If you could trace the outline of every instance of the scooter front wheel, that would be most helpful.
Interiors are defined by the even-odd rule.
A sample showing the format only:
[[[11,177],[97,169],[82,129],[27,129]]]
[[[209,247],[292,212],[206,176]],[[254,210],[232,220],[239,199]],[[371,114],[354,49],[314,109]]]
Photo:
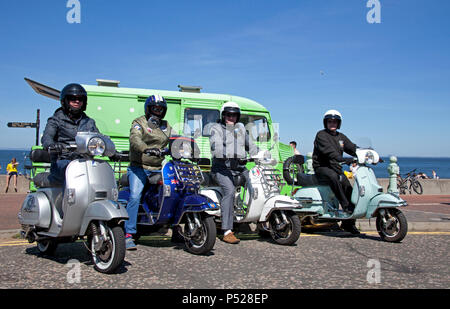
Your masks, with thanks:
[[[273,240],[277,243],[281,245],[292,245],[299,239],[301,231],[301,223],[300,219],[296,213],[290,212],[276,211],[272,213],[269,219],[269,226],[271,235]]]
[[[93,240],[96,232],[98,237],[102,237],[97,231],[93,231],[93,235],[90,235],[88,242],[92,261],[96,270],[102,273],[112,273],[123,263],[125,255],[125,239],[123,229],[119,226],[109,227],[111,226],[104,225],[106,232],[106,239],[103,239],[101,245]],[[99,228],[95,225],[94,230]]]
[[[216,238],[216,225],[212,216],[208,216],[202,215],[200,218],[200,226],[195,226],[195,231],[190,229],[188,223],[185,224],[185,230],[184,234],[189,236],[185,238],[187,250],[191,253],[198,255],[202,255],[207,253],[212,250],[215,244]],[[195,222],[193,219],[191,222]],[[191,215],[190,213],[186,215]]]
[[[403,240],[407,234],[408,228],[407,220],[404,214],[400,210],[396,209],[383,209],[378,212],[376,223],[377,230],[382,240],[389,242],[399,242]]]

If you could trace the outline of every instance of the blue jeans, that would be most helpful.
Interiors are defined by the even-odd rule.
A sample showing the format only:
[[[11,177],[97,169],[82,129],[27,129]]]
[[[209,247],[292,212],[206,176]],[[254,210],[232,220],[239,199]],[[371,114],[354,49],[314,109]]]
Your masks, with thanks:
[[[129,166],[127,170],[127,175],[129,183],[130,194],[127,206],[127,210],[129,218],[125,223],[125,234],[136,234],[137,218],[139,207],[140,201],[142,196],[142,192],[147,181],[148,176],[152,175],[154,173],[160,173],[160,170],[152,171],[147,170],[140,167],[133,166]]]
[[[50,171],[50,175],[49,180],[53,183],[57,183],[65,185],[65,172],[67,167],[71,161],[72,160],[62,159],[61,160],[57,160],[52,162],[51,164]]]

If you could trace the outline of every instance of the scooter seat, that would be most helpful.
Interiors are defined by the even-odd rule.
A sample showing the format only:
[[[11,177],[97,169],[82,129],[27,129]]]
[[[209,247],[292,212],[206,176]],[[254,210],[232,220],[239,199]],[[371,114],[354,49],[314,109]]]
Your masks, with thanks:
[[[246,183],[246,178],[242,175],[234,175],[233,177],[234,185],[237,187],[245,187]]]
[[[312,174],[312,175],[302,173],[298,173],[297,176],[297,180],[296,185],[298,185],[304,187],[315,186],[319,185],[319,181],[316,175]]]
[[[202,172],[204,180],[201,185],[205,187],[215,186],[219,186],[219,184],[215,181],[210,172]],[[242,175],[234,175],[233,178],[233,182],[236,187],[240,187],[241,186],[245,187],[246,183],[246,178]]]
[[[50,172],[44,172],[37,174],[33,179],[33,181],[36,187],[41,188],[45,188],[62,187],[63,185],[62,183],[53,181],[52,180],[50,176]]]
[[[156,185],[160,183],[161,181],[162,183],[162,177],[161,173],[154,173],[149,177],[148,178],[148,183],[151,185]]]
[[[155,173],[148,177],[148,183],[151,185],[155,185],[159,184],[162,180],[162,176],[161,173]],[[119,181],[119,185],[122,187],[129,187],[129,180],[127,174],[123,174],[120,178]]]
[[[30,155],[30,159],[32,162],[41,163],[51,163],[51,159],[49,154],[48,151],[41,149],[35,149],[31,151]]]
[[[210,172],[204,172],[202,171],[204,181],[200,184],[205,187],[218,186],[218,185],[212,177]]]

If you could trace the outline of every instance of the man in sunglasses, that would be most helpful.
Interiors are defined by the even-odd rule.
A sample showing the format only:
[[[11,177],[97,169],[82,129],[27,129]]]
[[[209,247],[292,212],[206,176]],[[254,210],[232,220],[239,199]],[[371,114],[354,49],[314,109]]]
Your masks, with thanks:
[[[87,105],[87,92],[80,84],[72,83],[65,86],[60,93],[60,101],[61,105],[48,120],[41,140],[43,148],[47,150],[52,149],[51,164],[49,180],[51,184],[63,184],[65,179],[65,170],[68,164],[73,160],[77,158],[76,154],[70,151],[67,146],[74,143],[77,132],[99,132],[93,119],[88,117],[85,112]]]
[[[223,241],[232,244],[236,244],[241,241],[232,233],[234,215],[233,211],[235,195],[235,185],[234,180],[235,176],[242,175],[248,183],[249,177],[249,171],[240,159],[246,158],[247,151],[252,155],[257,153],[258,149],[249,136],[243,124],[239,122],[241,113],[239,106],[234,102],[227,102],[221,107],[220,118],[220,123],[215,124],[211,129],[210,143],[212,160],[211,175],[214,181],[223,189],[224,195],[220,201],[221,207],[221,211],[222,229],[224,233]]]

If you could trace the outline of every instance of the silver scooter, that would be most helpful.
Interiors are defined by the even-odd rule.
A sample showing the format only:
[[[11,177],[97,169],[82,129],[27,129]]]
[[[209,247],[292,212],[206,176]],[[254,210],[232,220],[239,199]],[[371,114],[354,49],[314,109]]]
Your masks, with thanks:
[[[65,185],[52,183],[49,178],[50,173],[46,172],[38,174],[33,180],[38,188],[36,192],[28,194],[23,203],[18,217],[23,230],[20,234],[31,243],[36,241],[38,250],[44,254],[52,254],[59,243],[72,242],[87,235],[88,248],[96,270],[103,273],[112,273],[122,264],[125,256],[125,242],[123,229],[121,223],[128,218],[127,210],[117,202],[118,192],[113,170],[106,161],[95,159],[94,156],[112,156],[116,153],[114,144],[108,137],[98,133],[86,132],[78,132],[75,145],[69,147],[83,158],[70,161],[65,173]],[[46,156],[49,160],[48,152],[41,150],[34,150],[31,155],[31,159]]]

